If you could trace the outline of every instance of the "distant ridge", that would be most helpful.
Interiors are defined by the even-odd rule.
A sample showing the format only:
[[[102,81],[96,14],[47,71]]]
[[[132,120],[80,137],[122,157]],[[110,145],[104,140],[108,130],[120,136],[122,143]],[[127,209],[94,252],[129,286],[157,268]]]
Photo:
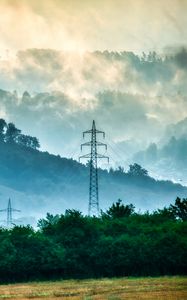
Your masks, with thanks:
[[[0,146],[0,192],[2,205],[6,205],[7,197],[11,197],[24,214],[24,211],[28,211],[31,216],[36,216],[45,215],[47,211],[54,213],[59,213],[68,208],[75,208],[87,213],[88,205],[88,196],[89,168],[71,159],[64,158],[44,152],[28,147],[17,142],[10,143],[1,141]],[[120,169],[107,171],[99,169],[100,187],[100,199],[101,209],[105,209],[112,203],[120,198],[126,203],[133,203],[137,209],[146,210],[150,210],[160,208],[174,202],[176,197],[186,197],[187,193],[187,188],[179,184],[175,184],[170,181],[158,181],[146,174],[132,172],[132,170],[124,173],[123,169],[119,168]]]

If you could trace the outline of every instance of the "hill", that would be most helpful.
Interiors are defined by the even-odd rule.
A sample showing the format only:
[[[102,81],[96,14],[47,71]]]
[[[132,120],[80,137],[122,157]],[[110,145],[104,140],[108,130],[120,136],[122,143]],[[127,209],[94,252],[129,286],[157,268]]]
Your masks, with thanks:
[[[176,135],[167,140],[165,143],[160,145],[155,143],[150,144],[145,150],[137,152],[133,157],[134,160],[139,163],[142,164],[147,168],[152,170],[155,174],[159,174],[160,169],[163,178],[169,178],[178,181],[183,182],[181,183],[186,184],[187,180],[187,171],[186,167],[187,161],[187,139],[185,135],[177,137]]]
[[[38,218],[45,215],[49,211],[52,213],[60,213],[67,209],[75,208],[87,213],[88,199],[89,173],[89,166],[81,164],[74,160],[65,158],[45,152],[39,151],[39,141],[35,138],[23,135],[20,130],[13,126],[17,130],[12,139],[8,137],[12,123],[7,124],[5,122],[0,139],[0,182],[1,208],[6,207],[8,197],[12,197],[13,207],[23,210],[19,217],[27,216],[29,222],[33,222],[32,217]],[[121,168],[115,170],[111,169],[109,171],[100,169],[99,170],[100,208],[104,210],[115,201],[120,198],[126,203],[133,203],[137,209],[146,210],[151,210],[160,208],[173,202],[177,196],[181,197],[185,197],[187,193],[187,188],[179,184],[175,184],[170,181],[159,181],[149,176],[147,171],[137,164],[133,164],[127,173]],[[35,144],[30,142],[35,140]],[[4,120],[1,119],[1,125]]]

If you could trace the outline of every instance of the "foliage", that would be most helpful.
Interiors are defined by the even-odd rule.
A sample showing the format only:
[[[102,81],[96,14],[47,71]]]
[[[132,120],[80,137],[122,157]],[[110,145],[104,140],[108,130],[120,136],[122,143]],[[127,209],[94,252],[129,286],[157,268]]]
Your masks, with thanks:
[[[171,205],[170,208],[170,209],[173,213],[175,217],[180,219],[184,221],[187,221],[187,199],[180,199],[178,196],[175,202],[175,205]]]
[[[124,205],[120,199],[110,207],[106,212],[102,212],[101,216],[97,218],[93,217],[83,216],[81,212],[76,210],[66,210],[64,214],[56,216],[49,214],[38,222],[39,230],[35,231],[31,226],[16,226],[8,230],[4,229],[0,229],[0,282],[22,281],[44,279],[71,278],[108,277],[121,276],[155,276],[166,275],[187,274],[187,259],[186,255],[187,249],[187,212],[184,208],[186,207],[187,199],[183,199],[177,198],[175,204],[153,212],[137,213],[132,204]]]
[[[111,207],[108,209],[106,213],[102,213],[102,215],[103,217],[116,218],[128,217],[129,216],[134,212],[134,206],[132,204],[123,206],[121,198],[115,203],[113,203]]]
[[[139,164],[135,163],[134,164],[129,166],[129,169],[128,174],[134,176],[148,176],[148,171],[140,166]]]
[[[17,128],[16,127],[13,123],[8,123],[8,125],[4,119],[0,119],[0,142],[2,142],[12,144],[18,144],[22,146],[34,149],[39,149],[40,145],[38,140],[36,137],[32,137],[28,135],[21,134],[21,130]]]

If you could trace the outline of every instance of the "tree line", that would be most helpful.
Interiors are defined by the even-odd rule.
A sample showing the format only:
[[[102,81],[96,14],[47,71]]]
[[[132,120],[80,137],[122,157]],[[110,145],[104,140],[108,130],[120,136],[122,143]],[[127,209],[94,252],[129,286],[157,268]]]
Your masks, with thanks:
[[[35,137],[34,137],[27,135],[22,134],[20,129],[16,128],[16,126],[12,123],[8,123],[8,125],[4,119],[0,119],[0,143],[2,143],[2,142],[11,144],[14,143],[30,148],[35,149],[35,150],[40,148],[40,145],[38,139]]]
[[[0,282],[13,282],[33,280],[72,278],[85,278],[127,276],[149,276],[172,275],[182,275],[187,274],[187,199],[176,198],[175,204],[152,212],[136,212],[135,208],[132,204],[124,205],[120,199],[115,203],[105,212],[101,211],[100,217],[91,217],[83,215],[80,211],[74,210],[66,210],[64,214],[58,215],[52,215],[48,213],[46,218],[38,220],[38,229],[34,230],[31,226],[15,226],[9,229],[0,228]]]

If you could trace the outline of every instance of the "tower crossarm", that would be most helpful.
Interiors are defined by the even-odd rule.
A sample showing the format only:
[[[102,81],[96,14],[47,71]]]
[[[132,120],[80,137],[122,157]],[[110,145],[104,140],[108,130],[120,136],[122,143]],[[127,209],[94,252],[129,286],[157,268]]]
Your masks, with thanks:
[[[85,134],[90,134],[92,137],[94,133],[94,135],[101,134],[103,135],[103,138],[105,138],[105,132],[101,131],[102,130],[97,130],[96,127],[95,122],[93,119],[92,128],[93,129],[88,130],[83,132],[83,139],[85,136]]]
[[[82,152],[82,148],[85,146],[89,146],[89,148],[92,144],[91,140],[90,142],[88,142],[81,144],[81,150]]]
[[[96,134],[102,134],[104,139],[105,137],[105,132],[95,129],[94,132]],[[84,138],[86,134],[92,134],[93,133],[93,129],[85,131],[83,133],[83,138]]]
[[[105,132],[99,130],[95,130],[96,134],[102,134],[103,136],[104,139],[105,137]]]
[[[79,157],[79,161],[82,159],[91,159],[91,155],[89,152],[88,154],[80,156]],[[97,158],[100,159],[107,159],[108,163],[109,161],[109,157],[108,156],[102,155],[98,153],[97,154]]]
[[[79,163],[81,159],[87,159],[85,158],[90,159],[91,158],[91,154],[90,153],[85,155],[79,156]]]
[[[104,146],[107,151],[107,144],[101,142],[97,142],[97,146]]]
[[[109,164],[109,157],[104,155],[98,154],[97,152],[97,158],[100,159],[107,159],[107,160]]]
[[[6,212],[8,210],[6,209],[1,209],[0,212]]]
[[[87,146],[91,147],[93,143],[91,140],[90,142],[88,142],[81,144],[81,150],[82,152],[82,148],[85,146]],[[107,151],[107,144],[100,142],[96,141],[95,144],[97,146],[104,146]]]
[[[84,131],[83,134],[83,138],[84,138],[86,134],[92,134],[92,130],[86,130],[88,131]]]

